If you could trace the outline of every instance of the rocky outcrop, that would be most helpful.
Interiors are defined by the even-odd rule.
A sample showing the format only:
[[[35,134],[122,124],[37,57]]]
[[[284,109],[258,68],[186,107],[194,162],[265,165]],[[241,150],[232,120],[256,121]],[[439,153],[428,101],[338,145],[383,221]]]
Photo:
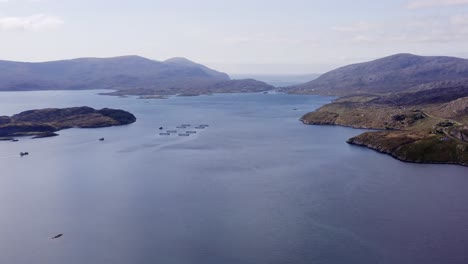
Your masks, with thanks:
[[[99,110],[83,106],[85,107],[78,107],[58,109],[54,108],[34,110],[25,111],[10,117],[0,117],[0,137],[22,136],[27,135],[33,135],[37,138],[55,136],[55,132],[63,129],[75,127],[80,128],[94,128],[114,126],[131,124],[137,120],[134,115],[126,111],[106,108]]]
[[[454,90],[448,89],[430,90],[407,93],[398,93],[383,95],[357,95],[339,98],[332,103],[325,105],[313,112],[305,114],[301,119],[304,124],[319,125],[336,125],[369,129],[378,129],[383,131],[367,132],[348,140],[349,144],[364,146],[392,156],[400,160],[412,162],[427,163],[442,163],[468,165],[468,128],[465,124],[468,120],[468,114],[464,89],[460,90]],[[445,93],[450,90],[454,93]]]
[[[443,135],[439,135],[427,134],[409,131],[382,131],[378,132],[367,132],[352,138],[346,142],[353,145],[362,146],[390,155],[398,160],[417,163],[433,163],[456,164],[468,166],[468,145]]]

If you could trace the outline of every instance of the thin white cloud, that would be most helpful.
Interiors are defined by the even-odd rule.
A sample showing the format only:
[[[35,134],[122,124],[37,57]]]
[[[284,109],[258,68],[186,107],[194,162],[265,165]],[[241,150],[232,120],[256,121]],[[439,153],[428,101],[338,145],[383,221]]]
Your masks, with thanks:
[[[374,38],[366,35],[355,35],[351,40],[352,42],[359,43],[374,43],[377,41]]]
[[[33,31],[42,31],[47,30],[54,29],[58,27],[64,23],[62,19],[56,16],[52,16],[43,14],[37,14],[29,16],[21,16],[23,17],[18,16],[0,17],[0,31],[10,31],[14,30]]]
[[[317,46],[318,44],[312,39],[305,37],[301,37],[283,36],[271,34],[263,33],[257,33],[256,34],[252,34],[230,35],[220,39],[225,43],[235,45],[251,44],[268,45],[304,45],[306,44],[312,46]]]
[[[23,0],[23,2],[44,2],[48,0],[46,0]],[[9,3],[14,2],[13,0],[0,0],[0,3]],[[20,2],[17,0],[15,0],[15,2]]]
[[[468,5],[468,0],[412,0],[407,3],[407,8],[410,9],[430,8],[433,7],[453,6],[462,5]]]
[[[341,26],[333,26],[331,29],[335,31],[342,32],[366,32],[376,28],[378,26],[362,21],[358,22],[353,24]]]
[[[357,26],[359,27],[352,27],[346,26],[333,28],[341,38],[350,43],[363,44],[367,43],[372,44],[380,43],[384,44],[393,43],[444,43],[468,41],[468,15],[462,14],[450,16],[419,16],[411,18],[405,20],[391,21],[371,27]],[[354,25],[366,25],[361,22]],[[341,30],[336,30],[338,28]]]
[[[468,15],[455,15],[451,17],[451,22],[453,25],[462,26],[468,26]]]

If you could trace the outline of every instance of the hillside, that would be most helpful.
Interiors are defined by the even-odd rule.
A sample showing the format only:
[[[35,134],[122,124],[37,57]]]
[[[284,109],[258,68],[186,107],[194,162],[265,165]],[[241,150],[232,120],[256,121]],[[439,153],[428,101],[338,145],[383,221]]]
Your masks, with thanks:
[[[328,72],[313,81],[298,85],[285,88],[284,91],[292,93],[305,94],[311,94],[334,95],[342,96],[354,94],[371,93],[377,93],[379,94],[400,92],[408,90],[412,91],[459,86],[468,86],[468,60],[460,58],[437,56],[420,56],[409,54],[398,54],[391,56],[368,62],[350,65]]]
[[[231,81],[227,74],[213,70],[207,67],[188,60],[184,58],[175,58],[164,61],[156,61],[137,56],[123,56],[110,58],[83,58],[67,60],[34,63],[6,61],[0,61],[0,91],[58,90],[107,89],[112,89],[122,91],[127,91],[127,94],[136,94],[138,90],[140,95],[149,94],[178,94],[182,90],[188,90],[192,93],[200,93],[202,88],[220,83],[227,83]],[[256,89],[269,91],[272,87],[264,83],[258,83]]]
[[[367,132],[349,139],[348,143],[361,146],[365,146],[383,153],[389,154],[398,159],[406,161],[430,163],[448,163],[468,165],[468,88],[460,89],[441,88],[424,91],[401,93],[386,95],[360,95],[343,97],[314,111],[303,116],[301,120],[304,124],[319,125],[338,125],[359,128],[384,130],[375,132]]]
[[[466,78],[468,70],[467,60],[447,57],[423,57],[405,54],[401,54],[366,63],[348,66],[328,73],[304,86],[315,87],[313,92],[346,95],[300,118],[304,124],[319,125],[337,125],[358,128],[383,130],[363,133],[348,140],[349,144],[364,146],[392,156],[400,160],[414,162],[459,164],[468,166],[468,82]],[[304,93],[313,91],[308,88],[299,92]],[[366,82],[359,82],[365,78]]]

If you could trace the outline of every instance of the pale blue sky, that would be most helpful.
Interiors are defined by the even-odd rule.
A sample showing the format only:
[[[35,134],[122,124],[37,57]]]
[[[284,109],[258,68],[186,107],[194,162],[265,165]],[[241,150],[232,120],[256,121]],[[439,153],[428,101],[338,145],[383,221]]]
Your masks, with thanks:
[[[352,1],[324,0],[290,0],[286,1],[264,0],[238,0],[234,1],[204,0],[174,0],[170,1],[130,0],[124,1],[112,0],[0,0],[0,58],[9,60],[40,61],[81,57],[104,57],[135,54],[158,60],[181,56],[229,73],[320,73],[341,65],[368,60],[396,53],[406,52],[424,55],[447,55],[468,57],[468,0],[388,0],[382,1],[358,0]]]

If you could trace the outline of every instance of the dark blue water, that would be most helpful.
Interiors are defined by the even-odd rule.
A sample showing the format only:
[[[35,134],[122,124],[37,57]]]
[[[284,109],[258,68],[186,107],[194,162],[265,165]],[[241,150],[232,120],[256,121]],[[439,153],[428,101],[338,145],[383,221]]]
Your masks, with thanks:
[[[100,96],[88,91],[74,92],[50,92],[0,93],[0,113],[7,115],[34,108],[74,106],[111,107],[125,109],[135,114],[139,121],[129,126],[95,129],[72,129],[61,131],[58,137],[32,140],[23,138],[18,142],[0,142],[0,263],[63,263],[72,264],[95,263],[233,264],[246,263],[344,263],[348,264],[403,263],[468,263],[468,168],[448,165],[422,165],[405,163],[367,149],[346,145],[345,140],[361,131],[347,128],[303,125],[297,120],[302,114],[328,102],[331,98],[277,94],[254,94],[177,97],[166,100],[146,100]],[[208,128],[188,137],[159,136],[159,127],[172,128],[183,123],[194,124],[210,124]],[[22,158],[17,154],[26,150],[31,154]],[[49,239],[60,232],[65,236],[54,240]]]

